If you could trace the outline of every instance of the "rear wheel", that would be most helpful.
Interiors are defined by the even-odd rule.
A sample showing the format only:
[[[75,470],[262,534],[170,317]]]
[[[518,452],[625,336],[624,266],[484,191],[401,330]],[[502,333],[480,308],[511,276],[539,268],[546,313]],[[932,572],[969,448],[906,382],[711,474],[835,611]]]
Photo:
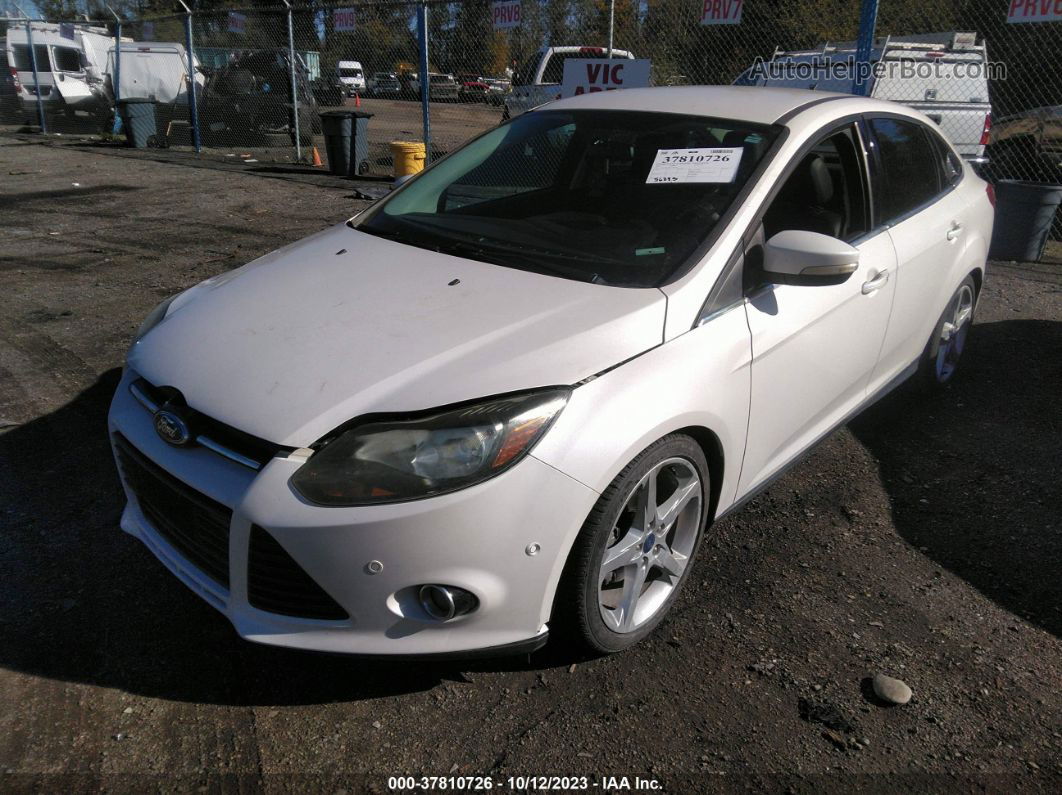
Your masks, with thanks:
[[[554,609],[554,625],[592,653],[609,653],[627,649],[651,633],[666,615],[688,575],[705,526],[708,497],[708,467],[700,447],[691,438],[677,434],[663,438],[643,452],[622,471],[603,494],[584,525],[570,555]]]
[[[957,370],[960,359],[965,349],[969,331],[972,324],[976,297],[976,286],[972,277],[968,276],[953,295],[944,311],[924,352],[920,367],[920,375],[924,386],[931,388],[940,388],[950,381]]]

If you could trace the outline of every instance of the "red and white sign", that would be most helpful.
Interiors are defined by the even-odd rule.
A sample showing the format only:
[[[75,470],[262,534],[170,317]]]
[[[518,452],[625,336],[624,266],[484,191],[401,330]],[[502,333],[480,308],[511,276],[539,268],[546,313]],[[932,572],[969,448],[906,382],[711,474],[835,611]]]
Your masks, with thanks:
[[[743,0],[703,0],[701,25],[739,25],[741,20]]]
[[[492,26],[494,30],[502,30],[515,28],[520,25],[521,17],[521,4],[520,0],[498,0],[491,4],[491,10]]]
[[[228,15],[228,31],[237,34],[245,34],[246,19],[245,15],[231,10]]]
[[[567,58],[564,63],[562,90],[562,97],[566,97],[617,89],[648,86],[650,82],[650,69],[651,61],[647,59],[577,59]]]
[[[1010,0],[1007,18],[1007,23],[1022,23],[1041,22],[1062,21],[1062,0]]]
[[[355,32],[356,26],[356,8],[338,8],[334,10],[333,19],[334,31],[338,33],[351,33]]]

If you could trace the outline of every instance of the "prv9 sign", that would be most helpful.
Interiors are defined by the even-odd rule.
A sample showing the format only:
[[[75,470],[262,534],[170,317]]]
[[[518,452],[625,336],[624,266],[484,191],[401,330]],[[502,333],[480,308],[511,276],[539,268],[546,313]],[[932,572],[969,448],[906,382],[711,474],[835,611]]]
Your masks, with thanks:
[[[703,0],[701,25],[739,25],[741,20],[743,0]]]
[[[236,34],[244,34],[246,25],[246,15],[233,11],[228,13],[228,24],[227,28],[229,32]]]
[[[520,25],[521,15],[521,4],[520,0],[498,0],[491,4],[491,12],[492,26],[494,30],[502,30],[515,28]]]
[[[1062,0],[1011,0],[1009,5],[1007,19],[1007,23],[1024,23],[1062,21]]]
[[[562,86],[562,96],[567,97],[590,93],[634,87],[645,87],[649,85],[651,60],[647,59],[570,59],[565,59]]]
[[[334,10],[333,21],[334,31],[342,33],[354,33],[356,26],[356,10],[353,8],[338,8]]]

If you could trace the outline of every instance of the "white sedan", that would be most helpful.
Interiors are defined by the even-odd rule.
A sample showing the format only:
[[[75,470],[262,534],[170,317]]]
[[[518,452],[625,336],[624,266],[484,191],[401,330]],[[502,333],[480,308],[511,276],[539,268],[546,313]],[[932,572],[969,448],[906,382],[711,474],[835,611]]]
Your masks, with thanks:
[[[843,95],[769,88],[677,87],[595,93],[548,104],[480,136],[347,222],[191,288],[157,307],[140,329],[110,411],[110,434],[129,503],[120,522],[185,583],[228,617],[243,638],[275,645],[370,655],[466,655],[530,651],[557,635],[597,653],[622,650],[649,634],[663,619],[689,574],[705,529],[767,485],[821,438],[911,374],[939,386],[956,373],[982,283],[993,218],[992,193],[925,117],[900,105]]]

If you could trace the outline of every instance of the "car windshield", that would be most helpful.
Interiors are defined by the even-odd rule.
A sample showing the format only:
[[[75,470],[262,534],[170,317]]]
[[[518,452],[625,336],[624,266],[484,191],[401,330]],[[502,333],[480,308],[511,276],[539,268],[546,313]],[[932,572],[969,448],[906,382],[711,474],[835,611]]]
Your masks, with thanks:
[[[340,71],[341,76],[346,77],[359,77],[363,74],[361,69],[351,68],[341,68]]]
[[[590,111],[541,111],[524,114],[469,143],[358,218],[353,225],[361,231],[416,246],[501,265],[615,286],[650,287],[666,281],[682,266],[709,235],[776,138],[781,128],[699,116],[644,112]]]

